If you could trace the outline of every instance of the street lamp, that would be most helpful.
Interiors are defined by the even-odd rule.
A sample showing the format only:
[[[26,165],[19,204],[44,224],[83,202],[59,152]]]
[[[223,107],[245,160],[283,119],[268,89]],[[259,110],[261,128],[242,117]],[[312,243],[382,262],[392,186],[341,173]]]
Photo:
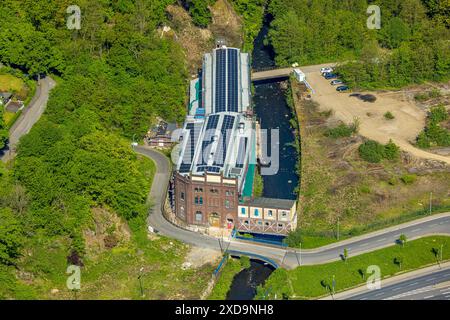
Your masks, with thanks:
[[[140,287],[141,297],[145,297],[144,296],[142,281],[142,273],[144,269],[144,267],[141,267],[139,271],[138,279],[140,284]]]

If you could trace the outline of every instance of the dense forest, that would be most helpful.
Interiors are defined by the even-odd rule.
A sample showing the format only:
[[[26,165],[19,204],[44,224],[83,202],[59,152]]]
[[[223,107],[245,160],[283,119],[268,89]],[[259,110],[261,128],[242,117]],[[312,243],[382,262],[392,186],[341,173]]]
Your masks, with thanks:
[[[296,62],[301,65],[331,62],[347,61],[338,68],[348,85],[369,88],[399,87],[413,83],[419,83],[427,80],[442,81],[450,79],[450,20],[450,3],[445,1],[419,0],[379,0],[375,1],[357,0],[334,1],[330,0],[271,0],[269,10],[274,17],[270,34],[270,41],[276,52],[276,60],[279,65],[286,65]],[[367,29],[366,22],[369,16],[366,12],[369,4],[379,5],[381,12],[381,29]]]
[[[66,28],[67,8],[72,2],[65,0],[38,1],[32,0],[4,0],[0,9],[0,62],[7,66],[19,69],[35,79],[50,72],[58,84],[52,91],[45,114],[28,135],[21,140],[13,167],[0,166],[0,297],[15,296],[20,288],[14,281],[8,266],[17,266],[23,253],[39,243],[40,248],[50,247],[63,238],[64,250],[72,263],[82,264],[85,247],[82,230],[92,224],[91,208],[100,207],[117,213],[136,232],[145,231],[144,224],[147,213],[147,195],[151,181],[152,162],[140,160],[131,149],[128,138],[133,136],[142,137],[156,116],[171,120],[182,120],[185,111],[186,73],[183,51],[173,40],[161,38],[156,30],[166,18],[165,7],[175,1],[163,0],[78,1],[81,11],[81,30]],[[4,142],[5,127],[0,121],[0,143]],[[46,272],[38,266],[37,272]]]

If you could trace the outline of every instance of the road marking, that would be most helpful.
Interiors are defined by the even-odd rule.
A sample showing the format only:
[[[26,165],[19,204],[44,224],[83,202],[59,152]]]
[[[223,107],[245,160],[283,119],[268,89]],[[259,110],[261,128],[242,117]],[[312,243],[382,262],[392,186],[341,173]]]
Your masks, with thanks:
[[[381,242],[386,240],[386,238],[383,238],[376,241],[377,242]]]
[[[371,243],[363,243],[358,246],[359,247],[366,246],[370,244]]]
[[[382,293],[379,293],[373,296],[377,297],[384,294],[384,292],[380,292]]]
[[[427,282],[437,279],[434,277],[426,280],[425,281]]]
[[[448,294],[450,294],[450,291],[445,291],[445,292],[441,290],[441,293],[445,295]]]
[[[418,228],[411,231],[412,232],[416,232],[421,230],[423,228]]]
[[[392,289],[392,291],[397,291],[402,289],[405,287],[399,287]]]
[[[419,282],[416,282],[412,283],[406,286],[411,286],[419,284],[417,283]]]
[[[433,297],[435,296],[433,295],[429,296],[424,297],[424,299],[434,298]]]

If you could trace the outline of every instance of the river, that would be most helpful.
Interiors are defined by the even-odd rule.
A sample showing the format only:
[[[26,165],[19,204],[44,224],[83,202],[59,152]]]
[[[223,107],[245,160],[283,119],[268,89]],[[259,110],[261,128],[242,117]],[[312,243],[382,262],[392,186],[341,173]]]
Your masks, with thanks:
[[[297,197],[295,190],[299,182],[295,167],[298,159],[298,155],[295,148],[289,145],[296,140],[294,132],[290,124],[290,120],[293,116],[285,97],[287,84],[277,81],[267,81],[255,83],[255,92],[253,101],[257,118],[260,122],[262,129],[278,128],[280,140],[279,162],[280,166],[276,175],[262,175],[264,185],[263,196],[268,197],[286,199],[296,199]],[[256,294],[256,288],[264,282],[274,270],[271,266],[264,263],[258,260],[251,260],[251,264],[250,268],[243,270],[235,276],[227,296],[227,300],[250,300],[254,298]],[[272,48],[264,45],[264,40],[268,33],[271,20],[271,16],[266,14],[263,26],[260,32],[254,42],[254,48],[252,56],[252,65],[253,69],[269,68],[275,66],[274,53]],[[270,143],[267,149],[270,150]]]

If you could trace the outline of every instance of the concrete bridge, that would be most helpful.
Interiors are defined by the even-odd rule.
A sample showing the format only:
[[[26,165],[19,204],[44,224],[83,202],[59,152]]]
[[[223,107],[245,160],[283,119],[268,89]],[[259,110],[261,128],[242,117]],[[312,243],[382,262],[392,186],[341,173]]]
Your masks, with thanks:
[[[254,81],[272,80],[274,79],[287,78],[292,73],[294,68],[290,67],[285,67],[287,68],[276,68],[265,70],[263,70],[253,71],[251,75],[251,80]]]

